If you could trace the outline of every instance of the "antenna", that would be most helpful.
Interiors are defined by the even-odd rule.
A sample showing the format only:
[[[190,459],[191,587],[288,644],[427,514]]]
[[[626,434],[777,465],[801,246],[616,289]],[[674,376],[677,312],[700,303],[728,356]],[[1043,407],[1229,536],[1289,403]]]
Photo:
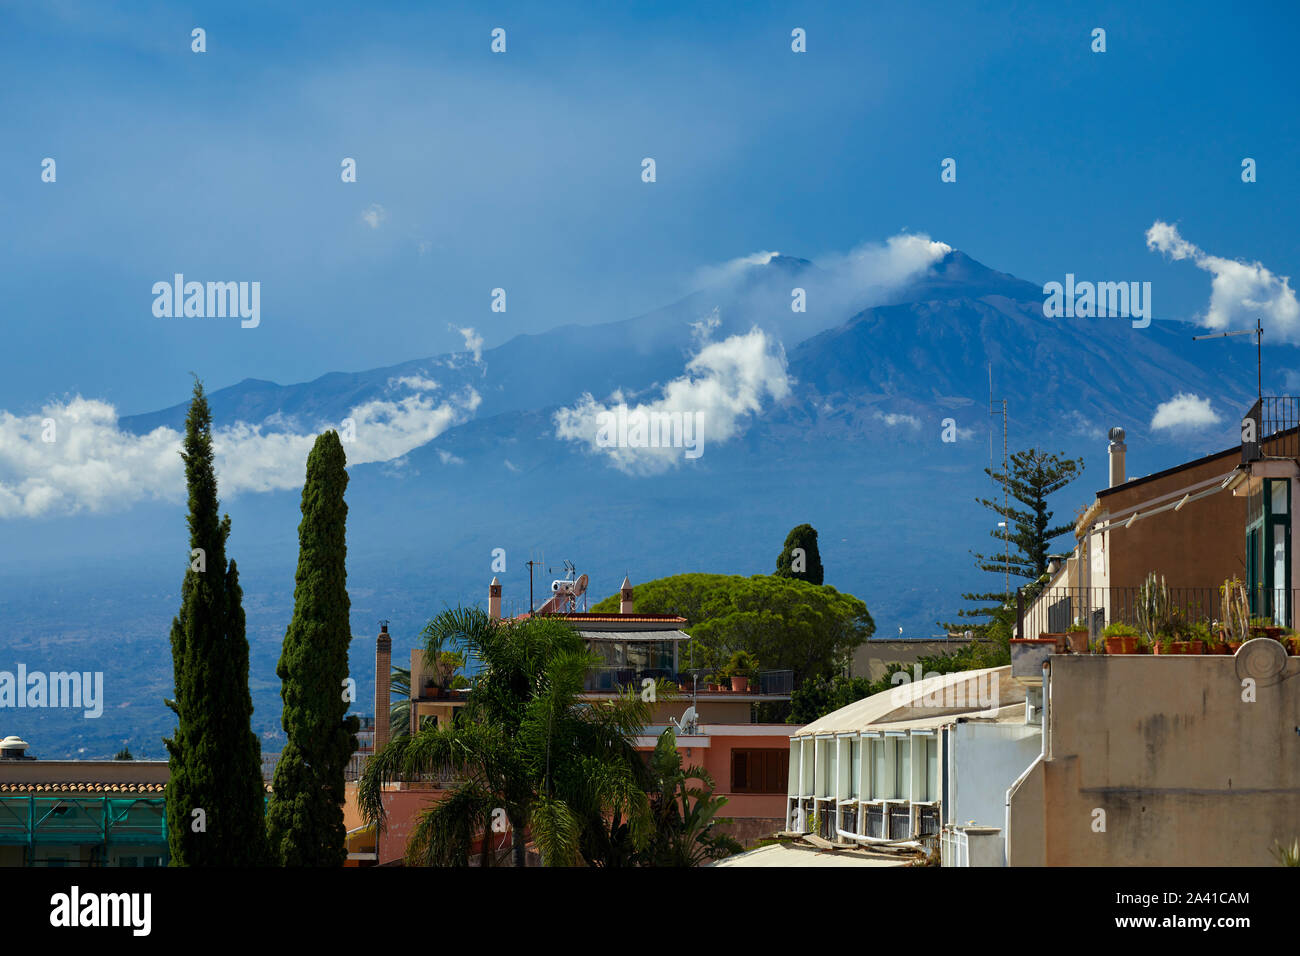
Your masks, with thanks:
[[[1001,407],[1000,412],[1003,424],[1003,453],[1002,468],[1004,500],[1003,516],[1006,517],[1009,509],[1007,482],[1008,436],[1007,409],[1007,401],[1004,397],[1000,401]],[[1009,600],[1009,523],[1000,521],[999,525],[1005,529],[1002,534],[1004,542],[1004,599]],[[1000,413],[994,410],[994,404],[992,382],[992,362],[988,364],[989,374],[989,416],[995,416]],[[990,471],[992,471],[993,456],[992,451],[992,432],[990,428]]]
[[[1257,384],[1258,396],[1262,409],[1262,328],[1261,321],[1257,315],[1256,326],[1253,330],[1249,329],[1207,334],[1193,337],[1193,341],[1250,334],[1256,335],[1257,341]]]

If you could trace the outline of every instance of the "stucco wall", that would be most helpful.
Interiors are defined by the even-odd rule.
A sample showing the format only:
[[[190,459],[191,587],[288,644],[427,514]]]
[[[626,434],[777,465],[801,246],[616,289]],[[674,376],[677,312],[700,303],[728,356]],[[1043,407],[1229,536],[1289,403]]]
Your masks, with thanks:
[[[1290,658],[1281,680],[1271,686],[1257,686],[1255,703],[1243,701],[1243,683],[1233,656],[1053,656],[1050,671],[1049,758],[1044,765],[1042,799],[1035,808],[1031,793],[1018,794],[1011,811],[1013,865],[1020,862],[1017,814],[1041,819],[1047,865],[1272,865],[1270,849],[1278,839],[1289,844],[1300,832],[1300,658]]]
[[[1152,570],[1165,576],[1169,587],[1216,588],[1233,575],[1245,580],[1245,541],[1246,499],[1224,491],[1189,503],[1180,512],[1169,511],[1135,522],[1131,528],[1118,527],[1094,537],[1093,546],[1097,547],[1097,537],[1104,537],[1110,560],[1109,586],[1137,587]],[[1229,471],[1240,462],[1240,451],[1235,449],[1187,469],[1100,495],[1101,506],[1112,515]]]
[[[1002,828],[1005,820],[1007,790],[1042,751],[1041,728],[1023,724],[987,724],[969,722],[954,725],[953,732],[954,777],[949,781],[951,806],[947,813],[948,822],[958,825],[977,824]]]

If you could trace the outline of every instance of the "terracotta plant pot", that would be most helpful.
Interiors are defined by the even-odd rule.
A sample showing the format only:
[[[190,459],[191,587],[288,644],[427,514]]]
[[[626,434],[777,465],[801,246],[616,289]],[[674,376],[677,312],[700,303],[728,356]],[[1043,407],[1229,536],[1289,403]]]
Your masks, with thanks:
[[[1105,649],[1107,654],[1134,654],[1141,653],[1138,646],[1139,638],[1136,634],[1129,636],[1110,636],[1104,638]]]
[[[746,676],[733,676],[731,679],[731,691],[739,693],[748,692],[749,686],[749,678]]]
[[[1202,655],[1204,651],[1204,642],[1199,640],[1193,641],[1174,641],[1166,651],[1161,644],[1155,644],[1155,653],[1173,655]]]
[[[1244,642],[1235,640],[1230,640],[1226,642],[1227,649],[1226,653],[1235,654]]]
[[[1066,653],[1069,646],[1069,635],[1064,632],[1044,632],[1040,634],[1040,640],[1049,639],[1054,640],[1056,645],[1055,653],[1063,654]]]
[[[1088,649],[1089,633],[1086,631],[1072,631],[1067,633],[1067,638],[1068,646],[1071,652],[1077,654],[1088,654]]]
[[[1284,643],[1287,648],[1289,654],[1295,656],[1300,655],[1300,636],[1289,636],[1284,639]]]

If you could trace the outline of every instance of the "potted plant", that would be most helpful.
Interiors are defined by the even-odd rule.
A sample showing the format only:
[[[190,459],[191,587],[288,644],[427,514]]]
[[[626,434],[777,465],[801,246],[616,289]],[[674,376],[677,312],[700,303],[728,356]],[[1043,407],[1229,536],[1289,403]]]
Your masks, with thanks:
[[[1277,640],[1281,640],[1285,628],[1275,626],[1272,618],[1264,616],[1255,616],[1250,618],[1250,629],[1253,636],[1262,636]]]
[[[1220,642],[1213,632],[1208,622],[1200,621],[1189,626],[1187,637],[1190,644],[1199,645],[1199,649],[1192,649],[1189,653],[1198,654],[1214,654],[1227,653],[1226,645],[1220,650]]]
[[[727,669],[730,675],[731,688],[733,692],[748,692],[750,679],[756,669],[756,663],[748,652],[738,649],[730,658]]]
[[[1106,654],[1135,654],[1140,653],[1140,635],[1136,628],[1122,622],[1113,622],[1102,631],[1103,642]]]
[[[1071,652],[1077,654],[1086,654],[1088,650],[1088,644],[1089,626],[1083,618],[1078,618],[1070,627],[1067,632],[1068,645]]]
[[[1172,641],[1173,614],[1168,592],[1163,576],[1159,577],[1152,571],[1137,591],[1135,612],[1139,629],[1147,644],[1151,646],[1154,653],[1160,653],[1164,644]]]

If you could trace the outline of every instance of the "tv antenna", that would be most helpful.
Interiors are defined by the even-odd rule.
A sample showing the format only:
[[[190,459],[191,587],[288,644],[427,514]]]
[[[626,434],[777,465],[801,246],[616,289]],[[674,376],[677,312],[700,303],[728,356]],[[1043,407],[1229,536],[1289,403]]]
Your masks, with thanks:
[[[1193,341],[1224,337],[1228,337],[1251,334],[1255,335],[1257,340],[1257,394],[1262,408],[1262,324],[1257,315],[1255,329],[1239,330],[1193,336]]]
[[[1002,468],[1004,500],[1003,515],[1005,519],[1009,511],[1009,504],[1007,484],[1008,436],[1007,407],[1007,399],[1000,399],[1001,411],[994,411],[992,367],[991,361],[988,366],[989,372],[989,398],[990,418],[1001,413],[1003,428],[1003,451]],[[998,524],[1003,528],[1002,535],[1004,542],[1004,600],[1009,601],[1009,524],[1005,521]],[[989,440],[990,444],[990,471],[992,470],[993,458],[992,444],[993,433],[990,428]]]

